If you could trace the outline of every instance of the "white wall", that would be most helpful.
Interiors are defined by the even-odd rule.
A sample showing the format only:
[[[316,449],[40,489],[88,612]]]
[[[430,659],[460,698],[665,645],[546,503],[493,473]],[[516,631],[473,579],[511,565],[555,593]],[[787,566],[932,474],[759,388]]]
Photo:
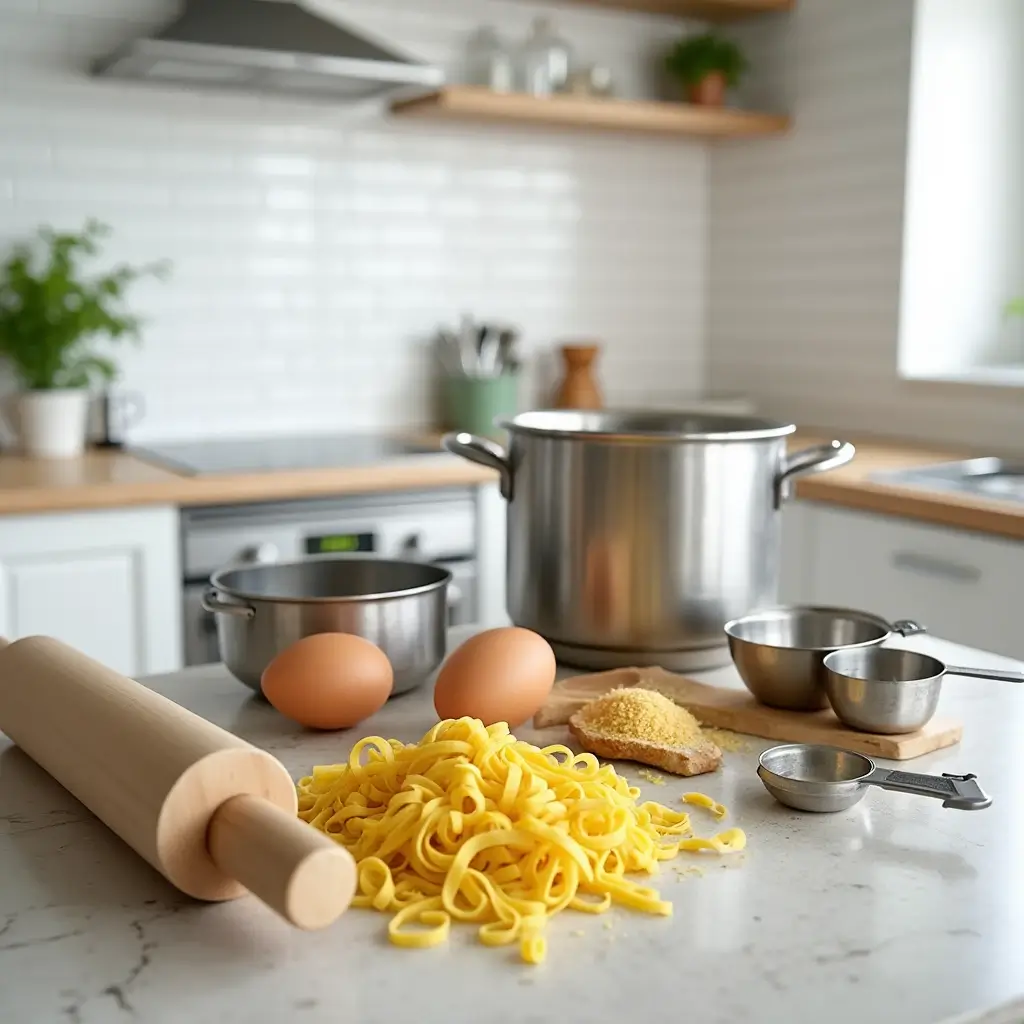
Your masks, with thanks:
[[[738,30],[759,70],[749,85],[755,99],[792,110],[796,127],[789,138],[715,149],[712,160],[709,331],[709,376],[712,389],[750,392],[765,411],[805,423],[972,445],[1024,450],[1024,404],[1017,389],[901,381],[897,372],[905,174],[914,5],[906,0],[799,0],[796,10],[786,19],[766,19]]]
[[[138,439],[313,429],[359,429],[427,422],[430,413],[426,383],[434,369],[424,343],[434,326],[465,311],[519,323],[534,353],[567,336],[593,336],[607,343],[601,374],[611,401],[669,401],[701,390],[703,382],[707,150],[695,143],[496,127],[467,127],[386,120],[378,102],[355,108],[95,81],[84,74],[90,59],[174,13],[175,0],[0,0],[0,246],[46,222],[72,228],[93,214],[117,230],[111,256],[141,261],[166,256],[176,265],[169,284],[140,286],[136,303],[149,319],[143,349],[125,355],[123,388],[143,390],[149,410]],[[465,37],[482,21],[521,36],[538,7],[506,0],[321,0],[327,7],[457,71]],[[613,67],[625,93],[641,92],[648,57],[679,31],[681,22],[579,8],[545,8],[582,52]]]
[[[1009,359],[1024,363],[1024,353],[1005,350],[1012,333],[1002,313],[1007,300],[1024,291],[1024,4],[1017,0],[918,0],[914,33],[907,178],[907,197],[900,337],[900,368],[907,376],[945,375]]]

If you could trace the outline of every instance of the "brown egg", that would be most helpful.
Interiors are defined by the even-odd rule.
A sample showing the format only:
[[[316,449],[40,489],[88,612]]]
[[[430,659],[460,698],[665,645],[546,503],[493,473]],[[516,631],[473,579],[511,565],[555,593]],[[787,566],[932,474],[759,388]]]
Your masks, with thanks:
[[[435,708],[441,720],[465,717],[479,718],[486,725],[504,721],[513,729],[530,719],[545,703],[555,679],[556,660],[550,645],[539,635],[529,630],[516,627],[505,627],[486,631],[472,637],[453,652],[443,666],[437,678],[434,695]]]
[[[341,633],[323,633],[308,636],[296,642],[277,655],[264,670],[261,680],[263,694],[281,714],[307,727],[328,730],[348,728],[370,716],[384,705],[391,693],[393,682],[393,669],[386,655],[375,645],[362,637]]]

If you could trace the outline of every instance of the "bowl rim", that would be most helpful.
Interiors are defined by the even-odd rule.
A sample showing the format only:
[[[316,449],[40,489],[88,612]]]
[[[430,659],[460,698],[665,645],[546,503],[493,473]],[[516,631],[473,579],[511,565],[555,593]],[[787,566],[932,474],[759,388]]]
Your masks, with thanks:
[[[916,676],[899,679],[883,679],[876,676],[867,677],[851,675],[828,664],[833,655],[842,655],[849,649],[854,649],[864,645],[850,645],[829,652],[823,659],[823,664],[829,675],[843,681],[854,681],[873,685],[905,687],[914,684],[932,684],[943,679],[948,670],[946,664],[940,659],[925,652],[899,647],[879,647],[881,651],[894,652],[899,655],[909,653],[917,656],[937,667],[937,671],[927,676]]]
[[[723,628],[730,641],[737,641],[776,650],[819,652],[831,653],[836,651],[876,646],[892,635],[891,623],[876,614],[855,609],[823,605],[783,605],[754,611],[728,621]],[[815,646],[773,644],[739,635],[735,631],[737,627],[749,622],[778,620],[802,612],[826,613],[838,618],[866,622],[877,626],[881,632],[877,638],[848,644]]]
[[[231,599],[265,604],[345,604],[379,602],[421,595],[445,588],[453,580],[453,572],[435,563],[373,557],[366,555],[318,555],[300,559],[253,565],[228,565],[217,570],[210,576],[210,586]],[[415,587],[357,595],[329,596],[276,596],[254,593],[226,585],[222,579],[229,574],[264,569],[280,569],[323,562],[370,563],[409,566],[433,570],[439,575],[438,579]]]

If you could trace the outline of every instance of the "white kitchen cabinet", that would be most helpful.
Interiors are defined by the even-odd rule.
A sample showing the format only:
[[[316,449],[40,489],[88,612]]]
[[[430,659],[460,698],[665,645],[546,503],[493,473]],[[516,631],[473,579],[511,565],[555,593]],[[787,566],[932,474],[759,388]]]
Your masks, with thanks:
[[[787,571],[786,600],[838,605],[872,611],[889,618],[914,618],[939,637],[1024,660],[1024,630],[1021,626],[1020,603],[1024,573],[1024,543],[892,517],[800,502],[791,509],[795,512],[784,542],[784,553],[794,561]]]
[[[783,506],[782,521],[782,534],[779,596],[781,604],[804,604],[812,602],[812,587],[808,579],[808,564],[812,546],[809,542],[811,531],[808,521],[816,511],[803,502],[790,502]]]
[[[181,583],[177,510],[168,506],[131,509],[0,517],[0,633],[11,640],[28,635],[44,634],[56,637],[130,677],[181,668]]]

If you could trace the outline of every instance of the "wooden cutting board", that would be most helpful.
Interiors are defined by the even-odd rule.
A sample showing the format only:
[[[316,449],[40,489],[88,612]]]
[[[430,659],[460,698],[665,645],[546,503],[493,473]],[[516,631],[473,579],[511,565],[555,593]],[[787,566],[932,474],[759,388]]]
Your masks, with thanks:
[[[923,729],[903,735],[884,735],[861,732],[844,726],[830,709],[814,712],[785,711],[768,707],[758,702],[746,691],[711,686],[656,667],[645,668],[627,668],[569,678],[556,683],[547,702],[535,716],[533,724],[537,729],[566,724],[573,713],[594,699],[616,688],[635,686],[657,691],[690,711],[705,725],[778,741],[826,744],[884,759],[907,760],[953,745],[962,738],[962,724],[956,720],[933,718]]]

